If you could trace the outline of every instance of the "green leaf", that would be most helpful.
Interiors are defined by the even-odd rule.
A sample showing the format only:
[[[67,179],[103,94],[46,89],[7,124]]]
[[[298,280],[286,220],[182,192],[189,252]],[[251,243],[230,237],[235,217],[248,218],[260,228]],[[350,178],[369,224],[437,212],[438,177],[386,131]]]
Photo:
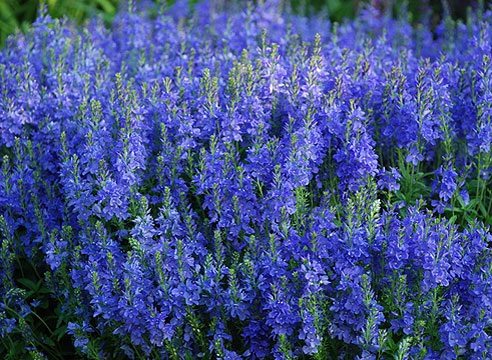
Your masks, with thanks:
[[[65,320],[69,317],[65,313],[60,311],[60,307],[58,306],[55,311],[58,316],[57,315],[57,320],[56,327],[59,328],[62,323],[66,321]]]
[[[57,342],[59,342],[64,335],[65,335],[67,330],[67,326],[65,325],[64,325],[60,327],[57,324],[57,329],[52,333],[52,337],[56,337]]]
[[[482,214],[485,218],[488,216],[488,213],[483,203],[481,201],[479,204],[479,208]]]
[[[428,188],[426,184],[420,181],[415,181],[415,185],[419,185],[417,186],[422,189],[426,189]]]
[[[101,7],[105,13],[110,14],[114,14],[116,10],[115,7],[110,1],[106,0],[98,0],[97,2]]]
[[[55,344],[53,340],[49,338],[43,338],[43,342],[46,343],[44,344],[52,347],[55,347]]]
[[[466,206],[463,199],[462,198],[460,194],[459,196],[458,194],[457,199],[461,207],[462,208],[466,207]]]
[[[474,206],[480,201],[476,198],[472,198],[474,199],[471,199],[468,205],[468,207],[472,208],[476,207]]]
[[[35,282],[27,278],[21,278],[17,279],[17,283],[18,282],[29,290],[36,291],[38,290],[41,283],[41,281],[36,284]]]
[[[387,348],[387,352],[393,354],[397,351],[398,347],[398,343],[395,343],[394,339],[393,341],[393,333],[390,331],[388,334],[386,341]]]

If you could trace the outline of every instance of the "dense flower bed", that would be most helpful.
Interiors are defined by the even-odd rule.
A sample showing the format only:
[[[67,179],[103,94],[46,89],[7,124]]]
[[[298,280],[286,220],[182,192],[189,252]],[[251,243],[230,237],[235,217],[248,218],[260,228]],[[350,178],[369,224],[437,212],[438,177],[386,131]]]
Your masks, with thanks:
[[[492,12],[474,11],[465,24],[448,18],[432,32],[426,25],[411,26],[403,12],[395,18],[367,9],[354,21],[334,26],[321,15],[305,18],[284,11],[273,0],[254,8],[220,8],[202,1],[192,11],[183,3],[163,12],[123,11],[109,30],[96,20],[79,30],[68,24],[41,15],[28,34],[10,39],[0,53],[0,279],[0,355],[58,359],[71,347],[58,342],[69,334],[77,352],[93,359],[457,359],[492,359],[492,295],[491,212],[492,70],[491,66]]]

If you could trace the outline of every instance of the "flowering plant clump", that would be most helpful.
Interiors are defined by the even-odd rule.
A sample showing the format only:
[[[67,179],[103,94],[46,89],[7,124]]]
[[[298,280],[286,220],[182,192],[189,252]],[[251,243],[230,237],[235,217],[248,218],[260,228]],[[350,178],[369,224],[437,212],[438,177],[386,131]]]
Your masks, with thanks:
[[[412,26],[403,8],[395,18],[369,7],[354,20],[332,25],[322,13],[308,18],[296,15],[272,0],[244,9],[201,1],[193,7],[179,1],[171,8],[136,7],[132,2],[109,29],[96,19],[80,29],[42,13],[27,34],[10,38],[0,53],[0,354],[6,358],[67,359],[77,355],[97,359],[492,359],[492,236],[487,226],[492,223],[492,12],[479,8],[469,13],[466,23],[447,18],[433,30],[425,24]]]

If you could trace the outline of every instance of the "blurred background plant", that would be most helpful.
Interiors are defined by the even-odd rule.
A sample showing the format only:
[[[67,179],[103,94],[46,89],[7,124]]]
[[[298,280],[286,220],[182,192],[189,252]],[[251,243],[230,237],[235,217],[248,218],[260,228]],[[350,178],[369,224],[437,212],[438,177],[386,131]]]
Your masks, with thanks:
[[[103,17],[105,21],[110,22],[114,16],[119,6],[123,1],[119,0],[0,0],[0,39],[3,44],[7,36],[18,30],[25,31],[28,26],[35,20],[41,3],[46,4],[50,15],[57,18],[65,16],[80,23],[85,19],[93,14],[97,14]]]
[[[56,18],[65,16],[79,23],[83,22],[86,18],[94,14],[101,15],[105,22],[110,23],[120,5],[127,0],[0,0],[0,43],[2,47],[7,36],[17,31],[24,31],[35,20],[41,3],[45,3],[51,16]],[[290,0],[293,9],[298,12],[309,12],[327,9],[332,21],[340,22],[346,17],[353,17],[364,4],[373,3],[382,10],[391,8],[397,9],[404,3],[408,4],[409,13],[413,21],[418,21],[421,14],[425,13],[425,9],[431,9],[434,15],[433,22],[437,23],[446,6],[454,18],[465,18],[467,7],[475,5],[478,1],[468,0]],[[167,0],[168,3],[173,3],[173,0]],[[197,0],[190,0],[191,4]],[[483,0],[487,3],[491,0]],[[158,2],[163,0],[152,0]]]

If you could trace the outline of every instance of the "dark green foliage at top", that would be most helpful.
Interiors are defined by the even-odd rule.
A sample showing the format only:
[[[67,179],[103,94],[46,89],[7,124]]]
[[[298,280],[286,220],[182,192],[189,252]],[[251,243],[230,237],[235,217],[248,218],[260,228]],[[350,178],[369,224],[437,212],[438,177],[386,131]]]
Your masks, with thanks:
[[[4,46],[5,38],[19,29],[23,31],[35,20],[41,3],[46,3],[51,16],[56,18],[64,16],[74,19],[80,23],[92,14],[101,15],[106,22],[111,22],[118,8],[127,1],[121,0],[0,0],[0,46]],[[408,3],[410,13],[413,19],[417,20],[426,9],[431,8],[435,14],[443,14],[443,2],[447,3],[453,17],[465,18],[467,7],[475,5],[478,1],[467,0],[371,0],[290,0],[292,7],[298,12],[308,13],[327,9],[332,21],[340,22],[346,17],[353,17],[360,8],[366,3],[375,3],[382,8],[391,8],[393,3],[399,4],[404,2]],[[439,15],[435,15],[433,20],[436,24],[440,20]],[[150,0],[156,3],[166,2],[166,0]],[[167,0],[168,4],[175,1]]]
[[[2,46],[7,36],[19,29],[25,31],[30,24],[35,20],[40,6],[43,2],[47,5],[51,16],[56,18],[64,16],[74,19],[80,22],[95,13],[101,15],[105,21],[111,21],[121,1],[119,0],[48,0],[44,1],[36,0],[0,0],[0,39]]]

